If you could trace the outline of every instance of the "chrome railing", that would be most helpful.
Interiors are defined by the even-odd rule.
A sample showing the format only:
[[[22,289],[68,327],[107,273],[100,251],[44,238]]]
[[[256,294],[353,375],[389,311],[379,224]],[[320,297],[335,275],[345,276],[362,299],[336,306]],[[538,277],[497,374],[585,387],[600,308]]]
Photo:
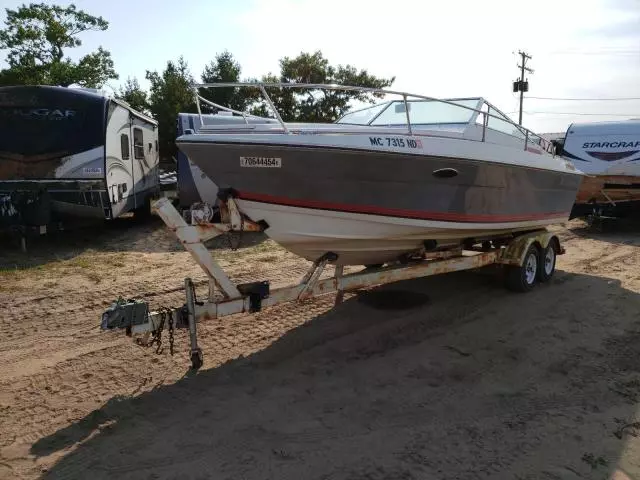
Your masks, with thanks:
[[[202,114],[200,106],[201,101],[213,107],[242,116],[246,124],[248,124],[248,118],[264,118],[220,105],[201,96],[199,92],[200,88],[255,88],[259,89],[264,100],[272,111],[276,119],[286,135],[291,133],[265,88],[288,88],[329,90],[342,91],[353,91],[383,95],[396,95],[401,97],[405,108],[407,123],[407,135],[413,135],[413,128],[410,117],[409,98],[438,102],[469,110],[483,116],[482,142],[486,141],[486,130],[491,129],[488,124],[490,118],[494,118],[502,122],[509,124],[524,135],[524,149],[533,144],[537,144],[546,151],[555,155],[555,148],[552,143],[528,129],[516,123],[490,103],[483,99],[488,108],[486,112],[482,110],[457,103],[456,99],[450,100],[399,91],[367,87],[331,84],[294,83],[242,82],[222,82],[214,83],[193,84],[197,110],[202,122]],[[492,114],[491,110],[498,112],[501,116]],[[538,140],[532,142],[532,138]],[[372,107],[366,107],[361,110]]]

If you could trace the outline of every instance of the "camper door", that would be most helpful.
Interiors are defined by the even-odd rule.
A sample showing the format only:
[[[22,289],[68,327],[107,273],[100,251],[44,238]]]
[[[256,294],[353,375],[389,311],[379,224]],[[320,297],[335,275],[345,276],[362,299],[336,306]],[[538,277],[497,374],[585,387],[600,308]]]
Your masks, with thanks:
[[[106,151],[107,163],[107,185],[114,219],[131,207],[134,200],[129,198],[133,193],[134,182],[132,170],[133,156],[133,143],[129,113],[125,108],[112,104],[107,129]]]

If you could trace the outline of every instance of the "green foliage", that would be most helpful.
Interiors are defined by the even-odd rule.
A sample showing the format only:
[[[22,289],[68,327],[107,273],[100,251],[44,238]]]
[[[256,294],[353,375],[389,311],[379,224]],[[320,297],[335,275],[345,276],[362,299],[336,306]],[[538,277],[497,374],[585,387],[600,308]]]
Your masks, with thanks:
[[[144,113],[150,113],[149,105],[149,101],[147,97],[147,93],[140,87],[138,80],[134,77],[133,79],[127,78],[125,84],[119,88],[119,90],[115,93],[115,97],[128,103],[133,108]]]
[[[175,145],[177,114],[181,112],[196,112],[196,108],[193,87],[194,82],[186,62],[181,55],[177,62],[168,61],[165,69],[161,74],[155,71],[146,71],[146,79],[150,82],[149,109],[153,116],[159,123],[159,142],[161,159],[168,161],[177,154]]]
[[[334,91],[314,89],[290,89],[271,88],[268,92],[285,121],[333,122],[348,111],[350,102],[354,100],[371,103],[382,96],[372,93],[348,91]],[[355,67],[348,65],[332,66],[319,50],[312,54],[302,53],[294,58],[285,57],[280,60],[280,78],[270,75],[263,77],[263,81],[271,82],[330,84],[337,84],[375,88],[384,88],[390,86],[395,80],[395,76],[389,79],[379,78],[370,74],[365,70],[358,71]],[[260,104],[254,112],[266,112],[266,106]]]
[[[100,47],[97,51],[87,54],[77,62],[65,57],[65,50],[81,46],[80,34],[87,31],[105,31],[108,27],[108,22],[101,17],[96,17],[76,8],[74,4],[65,7],[53,5],[31,3],[28,6],[24,4],[16,10],[6,9],[5,29],[0,30],[0,49],[8,50],[7,61],[10,68],[0,71],[0,84],[45,84],[67,86],[74,84],[95,88],[101,87],[107,80],[118,78],[109,52]]]
[[[202,83],[240,82],[241,66],[234,58],[231,53],[225,50],[223,53],[216,55],[215,60],[206,65],[201,76]],[[237,110],[244,111],[252,100],[255,100],[256,96],[250,89],[244,88],[203,88],[198,91],[202,97],[217,104]]]

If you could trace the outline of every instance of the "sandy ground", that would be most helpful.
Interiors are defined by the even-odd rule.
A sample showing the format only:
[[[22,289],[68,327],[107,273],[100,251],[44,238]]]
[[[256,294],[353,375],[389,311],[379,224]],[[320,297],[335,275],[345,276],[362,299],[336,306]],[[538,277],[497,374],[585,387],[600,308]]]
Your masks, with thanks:
[[[119,296],[144,296],[154,306],[183,304],[182,280],[187,274],[200,281],[204,276],[156,218],[144,226],[125,220],[111,227],[70,234],[34,246],[31,254],[22,255],[12,246],[2,248],[0,264],[0,478],[283,479],[614,479],[640,478],[640,340],[640,227],[593,234],[577,222],[557,228],[567,248],[552,282],[524,295],[506,292],[492,269],[407,281],[351,296],[334,310],[332,296],[204,323],[199,330],[206,363],[198,374],[190,373],[185,332],[176,334],[176,355],[137,346],[121,332],[100,332],[100,312]],[[212,251],[234,278],[246,281],[270,278],[276,286],[296,281],[309,265],[260,237],[245,236],[245,247],[232,253],[220,242]]]

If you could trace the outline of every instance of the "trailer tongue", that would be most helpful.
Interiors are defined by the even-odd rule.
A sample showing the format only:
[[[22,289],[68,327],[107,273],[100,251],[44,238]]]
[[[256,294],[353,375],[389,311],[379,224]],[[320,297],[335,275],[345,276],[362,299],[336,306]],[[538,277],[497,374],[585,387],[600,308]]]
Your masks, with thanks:
[[[545,229],[541,229],[483,243],[478,249],[471,238],[465,250],[458,249],[423,255],[421,259],[398,263],[379,268],[368,268],[345,275],[341,266],[336,266],[334,275],[328,278],[321,278],[324,268],[338,258],[330,252],[315,261],[298,285],[270,290],[269,281],[234,284],[212,257],[203,242],[223,234],[235,232],[260,232],[266,227],[242,217],[233,198],[229,197],[220,202],[221,223],[210,223],[214,210],[205,204],[191,210],[191,225],[187,223],[168,199],[162,198],[155,203],[154,208],[165,223],[208,276],[209,293],[207,301],[197,301],[193,281],[189,278],[184,279],[186,300],[183,306],[151,312],[147,303],[136,299],[118,299],[103,313],[101,325],[102,330],[125,329],[129,336],[142,335],[141,343],[148,344],[150,335],[156,342],[163,331],[173,332],[175,328],[188,328],[190,332],[191,356],[192,368],[197,369],[203,365],[202,350],[198,347],[196,325],[198,321],[247,312],[252,313],[280,303],[304,300],[315,296],[336,293],[336,305],[341,302],[346,292],[403,280],[477,268],[493,264],[504,265],[506,286],[513,291],[528,291],[538,282],[546,282],[554,274],[556,255],[564,253],[557,236]]]

